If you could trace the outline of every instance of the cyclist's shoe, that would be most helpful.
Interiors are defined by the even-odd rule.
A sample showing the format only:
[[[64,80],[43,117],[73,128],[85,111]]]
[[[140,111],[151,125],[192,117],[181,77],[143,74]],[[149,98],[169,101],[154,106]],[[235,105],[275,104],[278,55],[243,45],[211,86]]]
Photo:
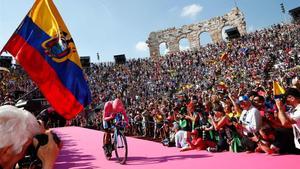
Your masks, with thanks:
[[[106,145],[104,145],[101,147],[105,150],[107,150],[107,149]]]
[[[112,157],[112,153],[111,152],[107,152],[106,156],[108,157]]]
[[[115,149],[115,148],[114,144],[111,144],[110,147],[111,151],[114,151]]]
[[[106,157],[109,153],[108,145],[104,145],[103,147]]]

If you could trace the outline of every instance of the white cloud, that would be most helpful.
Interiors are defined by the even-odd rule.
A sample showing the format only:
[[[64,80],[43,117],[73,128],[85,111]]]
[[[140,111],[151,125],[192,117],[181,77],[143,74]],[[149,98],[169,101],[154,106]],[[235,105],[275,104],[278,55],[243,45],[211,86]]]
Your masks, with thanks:
[[[148,47],[146,43],[141,41],[139,42],[135,45],[136,50],[141,51],[147,51],[148,49]]]
[[[194,18],[197,14],[203,10],[203,7],[199,5],[193,4],[192,5],[186,6],[182,9],[181,16],[183,17],[187,17]]]

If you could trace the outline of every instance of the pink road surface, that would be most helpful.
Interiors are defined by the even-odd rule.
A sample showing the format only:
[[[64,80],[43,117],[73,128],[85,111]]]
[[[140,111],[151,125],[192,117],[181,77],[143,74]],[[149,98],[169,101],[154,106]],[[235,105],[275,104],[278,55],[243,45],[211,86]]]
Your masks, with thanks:
[[[178,148],[173,147],[171,148],[162,146],[160,143],[127,137],[128,147],[129,149],[127,163],[124,165],[117,164],[114,153],[110,161],[106,160],[102,148],[102,140],[103,132],[77,127],[65,127],[53,129],[61,138],[63,142],[63,147],[56,162],[55,169],[67,169],[71,168],[78,169],[96,169],[100,168],[105,169],[191,169],[195,168],[208,169],[288,169],[299,168],[300,155],[271,155],[253,153],[249,154],[245,153],[232,153],[228,152],[218,153],[211,153],[204,151],[194,151],[180,152]]]

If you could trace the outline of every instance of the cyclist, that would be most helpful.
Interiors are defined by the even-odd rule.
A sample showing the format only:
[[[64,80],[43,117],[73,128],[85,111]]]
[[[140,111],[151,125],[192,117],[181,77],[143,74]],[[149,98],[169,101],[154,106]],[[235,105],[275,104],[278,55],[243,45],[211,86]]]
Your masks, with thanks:
[[[114,119],[116,114],[119,113],[121,113],[124,117],[124,119],[128,125],[128,118],[126,114],[126,111],[123,104],[121,100],[117,98],[113,101],[109,101],[105,103],[104,107],[103,118],[104,137],[104,143],[103,148],[107,156],[111,157],[111,151],[113,148],[111,144],[111,133],[110,135],[111,128],[111,124]]]

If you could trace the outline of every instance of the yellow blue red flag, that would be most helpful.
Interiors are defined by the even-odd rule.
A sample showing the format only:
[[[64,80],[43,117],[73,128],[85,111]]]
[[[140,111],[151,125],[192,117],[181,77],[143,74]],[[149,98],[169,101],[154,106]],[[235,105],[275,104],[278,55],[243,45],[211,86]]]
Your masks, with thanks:
[[[285,89],[281,86],[280,85],[278,82],[279,81],[273,81],[273,94],[275,98],[281,98],[285,93]]]
[[[10,52],[38,86],[41,91],[54,109],[66,119],[70,119],[77,115],[86,106],[91,102],[91,94],[86,80],[83,73],[79,57],[72,37],[52,0],[36,0],[33,6],[22,22],[2,50]]]

